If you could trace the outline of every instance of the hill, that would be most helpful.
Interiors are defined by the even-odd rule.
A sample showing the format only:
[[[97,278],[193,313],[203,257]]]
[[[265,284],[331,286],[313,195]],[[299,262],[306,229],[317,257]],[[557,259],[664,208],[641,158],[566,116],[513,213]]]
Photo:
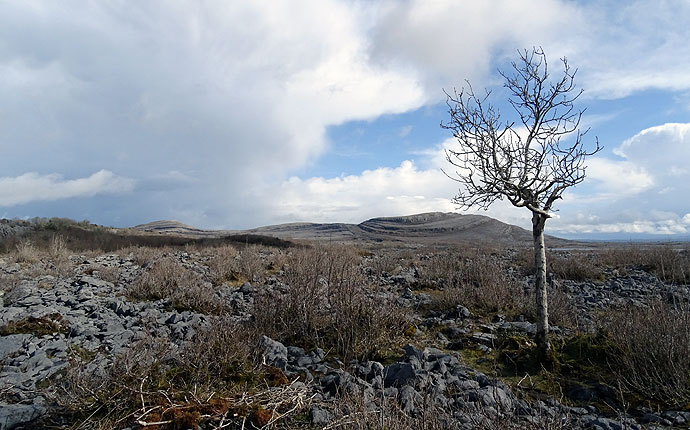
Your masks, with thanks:
[[[487,216],[477,215],[466,215],[451,213],[432,212],[406,216],[373,218],[358,224],[338,223],[291,223],[267,226],[242,231],[216,230],[201,230],[176,221],[158,221],[133,227],[137,230],[170,234],[180,234],[199,237],[217,237],[230,234],[251,234],[276,237],[287,240],[317,240],[347,242],[393,242],[435,244],[466,242],[478,242],[520,245],[532,244],[532,233],[518,226],[507,224]],[[547,235],[547,240],[551,246],[567,246],[573,242]]]

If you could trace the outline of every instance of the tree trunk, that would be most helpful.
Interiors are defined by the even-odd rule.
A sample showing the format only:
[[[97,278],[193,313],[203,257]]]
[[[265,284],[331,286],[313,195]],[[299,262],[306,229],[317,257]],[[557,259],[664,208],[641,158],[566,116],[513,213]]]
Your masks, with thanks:
[[[541,214],[534,212],[532,218],[535,261],[535,287],[536,297],[537,323],[536,341],[540,360],[544,360],[548,358],[550,346],[549,341],[548,307],[547,298],[546,275],[546,260],[544,238],[544,231],[545,223],[547,218]]]

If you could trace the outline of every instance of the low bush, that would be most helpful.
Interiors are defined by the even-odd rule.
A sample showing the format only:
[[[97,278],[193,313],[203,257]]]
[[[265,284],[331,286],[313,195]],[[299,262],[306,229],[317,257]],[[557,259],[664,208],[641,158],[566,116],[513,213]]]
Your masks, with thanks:
[[[257,428],[269,422],[279,422],[299,413],[308,405],[307,386],[303,384],[274,385],[272,376],[277,369],[263,367],[257,359],[255,335],[244,326],[222,317],[212,318],[208,327],[197,327],[197,335],[180,350],[166,339],[146,338],[133,345],[125,354],[118,356],[111,365],[93,368],[93,363],[80,358],[91,354],[76,354],[67,370],[45,391],[61,412],[47,418],[51,421],[42,423],[53,428],[64,428],[65,424],[77,428],[104,429],[134,427],[169,429],[184,429],[208,426],[202,428],[239,428],[252,422]]]
[[[209,268],[209,275],[211,280],[215,285],[219,285],[225,282],[235,282],[239,280],[239,277],[236,259],[238,252],[235,246],[227,245],[214,248],[204,249],[202,253],[208,257],[207,264]]]
[[[604,266],[601,262],[600,257],[598,252],[584,251],[571,251],[567,252],[553,251],[547,251],[546,259],[547,265],[547,273],[552,276],[558,279],[578,281],[600,281],[604,279]],[[515,258],[515,262],[524,274],[531,275],[535,274],[535,268],[534,253],[533,249],[522,249],[517,254]]]
[[[341,246],[325,246],[308,249],[296,249],[286,259],[283,280],[287,287],[283,292],[264,293],[257,298],[255,318],[258,329],[262,332],[290,344],[321,348],[333,351],[345,359],[372,357],[385,351],[398,341],[408,324],[407,314],[402,310],[382,297],[377,297],[364,280],[359,263],[361,258],[355,249]]]
[[[39,317],[28,316],[27,318],[20,320],[8,322],[7,324],[0,326],[0,336],[4,336],[21,333],[32,334],[39,337],[45,335],[49,335],[59,333],[65,333],[69,332],[69,326],[60,313],[56,313],[51,314]]]
[[[218,313],[223,310],[225,305],[221,299],[216,295],[210,282],[206,282],[200,274],[184,267],[170,255],[156,261],[138,278],[128,287],[128,294],[131,298],[141,300],[157,300],[162,299],[169,300],[172,307],[181,310],[190,310],[207,313]]]
[[[690,325],[690,307],[686,304],[674,304],[658,301],[645,306],[630,306],[620,309],[615,309],[599,315],[599,328],[610,341],[610,358],[612,369],[626,389],[645,399],[651,399],[664,405],[674,407],[687,407],[690,403]]]
[[[19,263],[37,263],[40,259],[40,253],[39,249],[35,246],[33,242],[29,240],[21,240],[15,245],[16,251],[14,257],[15,261]]]
[[[464,305],[479,313],[491,313],[498,312],[518,315],[526,312],[530,307],[524,288],[511,273],[508,264],[498,256],[485,250],[475,250],[470,252],[466,251],[461,253],[453,252],[436,254],[426,262],[422,274],[422,283],[437,286],[442,290],[438,293],[434,294],[435,300],[434,306],[441,308],[451,308],[458,304]]]
[[[612,247],[600,252],[599,257],[604,263],[623,272],[630,268],[636,268],[645,270],[655,274],[660,279],[668,283],[684,285],[690,284],[690,250],[669,245],[631,245]]]

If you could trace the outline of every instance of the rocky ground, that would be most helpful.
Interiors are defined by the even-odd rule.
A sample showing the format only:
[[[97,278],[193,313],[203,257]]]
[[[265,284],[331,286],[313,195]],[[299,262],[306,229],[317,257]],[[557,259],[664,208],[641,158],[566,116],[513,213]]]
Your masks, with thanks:
[[[430,282],[415,264],[392,264],[390,269],[369,265],[362,270],[377,289],[374,296],[407,310],[411,323],[398,346],[387,355],[345,360],[343,356],[317,347],[289,345],[257,332],[258,365],[273,375],[272,383],[247,388],[244,403],[261,405],[243,409],[227,406],[239,404],[238,396],[225,398],[226,407],[209,412],[200,412],[189,428],[250,428],[254,427],[373,428],[379,424],[395,422],[413,428],[577,428],[603,429],[690,428],[690,409],[653,409],[640,405],[631,406],[622,401],[617,387],[591,380],[549,391],[528,387],[531,377],[527,371],[518,378],[504,378],[490,367],[504,339],[529,339],[536,330],[528,315],[489,311],[481,314],[460,302],[454,305],[434,307],[443,279]],[[0,430],[45,427],[62,428],[95,428],[95,419],[106,411],[93,408],[94,414],[64,413],[71,385],[65,383],[78,367],[80,377],[107,380],[108,369],[121,365],[121,359],[152,340],[164,340],[166,351],[180,352],[219,317],[241,324],[252,321],[267,310],[256,306],[258,294],[289,289],[280,266],[249,281],[215,282],[208,255],[201,251],[168,249],[166,256],[195,276],[215,294],[213,300],[224,304],[221,311],[206,312],[174,305],[170,298],[133,299],[131,285],[152,267],[132,250],[108,254],[64,257],[60,267],[46,256],[27,262],[10,255],[0,258],[3,287],[0,308]],[[591,316],[598,310],[627,304],[642,305],[655,298],[684,300],[690,297],[687,287],[668,285],[644,270],[630,269],[623,274],[608,272],[602,281],[560,281],[558,286],[579,318],[579,327],[553,328],[557,335],[568,336],[591,325]],[[147,403],[141,390],[141,407],[129,412],[119,421],[108,421],[116,428],[187,428],[185,423],[151,413],[157,406]],[[519,283],[529,290],[529,276],[516,275]],[[375,253],[365,255],[360,265],[379,258]],[[213,404],[210,397],[197,403]],[[182,404],[173,397],[169,405]]]

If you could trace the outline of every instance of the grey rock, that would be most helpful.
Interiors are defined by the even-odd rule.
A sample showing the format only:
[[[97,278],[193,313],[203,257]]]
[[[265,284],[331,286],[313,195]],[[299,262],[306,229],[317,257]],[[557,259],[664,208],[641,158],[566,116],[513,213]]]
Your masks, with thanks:
[[[83,285],[88,285],[99,288],[106,289],[111,289],[115,286],[110,282],[91,276],[83,276],[79,279],[79,283]]]
[[[0,361],[4,360],[8,356],[19,353],[24,347],[34,336],[30,334],[14,334],[12,335],[4,336],[0,337]]]
[[[406,358],[413,357],[415,357],[420,360],[422,359],[422,351],[421,351],[412,345],[408,344],[403,347],[403,349]]]
[[[667,411],[662,413],[662,417],[670,421],[675,425],[684,425],[690,423],[690,412],[680,411]]]
[[[652,423],[666,426],[670,426],[674,424],[673,422],[656,414],[652,413],[646,413],[640,418],[640,422],[644,424]]]
[[[507,391],[502,388],[492,386],[488,386],[480,389],[480,400],[483,405],[493,407],[497,409],[506,411],[511,409],[513,405],[513,396]]]
[[[398,396],[398,400],[402,411],[408,414],[412,414],[415,409],[415,403],[421,401],[421,396],[412,386],[406,385],[399,389]]]
[[[333,414],[326,409],[316,406],[315,406],[310,409],[309,417],[310,415],[310,420],[312,424],[319,425],[326,425],[330,423],[333,419]]]
[[[240,292],[243,294],[252,294],[255,292],[255,288],[248,282],[246,282],[240,286],[239,291]]]
[[[31,296],[36,293],[36,288],[30,283],[26,281],[22,281],[21,283],[12,289],[4,295],[4,300],[6,304],[12,304],[18,302]]]
[[[263,351],[262,355],[265,362],[266,363],[285,370],[288,360],[288,349],[281,343],[263,335],[260,341],[260,346]]]
[[[415,369],[411,363],[396,363],[384,368],[384,386],[387,387],[395,386],[400,387],[414,382],[416,375]]]
[[[10,430],[22,425],[26,425],[42,416],[47,411],[40,401],[36,401],[31,404],[8,404],[0,403],[0,430]]]

